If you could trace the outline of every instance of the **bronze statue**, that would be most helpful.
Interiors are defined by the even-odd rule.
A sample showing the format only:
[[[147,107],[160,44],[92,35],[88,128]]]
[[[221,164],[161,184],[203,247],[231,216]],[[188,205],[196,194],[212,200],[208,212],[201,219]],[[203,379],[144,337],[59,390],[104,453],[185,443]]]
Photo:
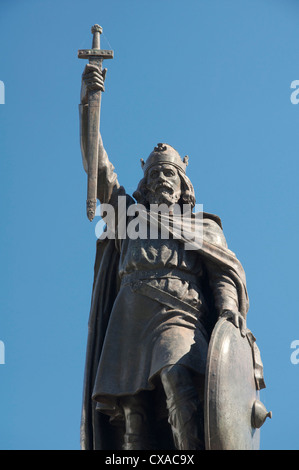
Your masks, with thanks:
[[[96,195],[101,204],[109,204],[115,210],[115,237],[101,237],[97,242],[92,301],[89,323],[81,430],[82,449],[125,449],[129,450],[162,449],[197,450],[211,448],[258,447],[258,440],[252,438],[268,415],[258,399],[258,390],[264,387],[261,361],[254,337],[246,327],[246,317],[249,305],[244,270],[234,253],[228,249],[219,216],[203,212],[201,216],[203,235],[200,243],[195,244],[193,249],[186,249],[186,236],[175,237],[174,208],[195,207],[194,188],[186,173],[188,158],[182,159],[176,150],[167,143],[158,143],[142,165],[143,175],[132,198],[122,187],[104,148],[100,134],[91,134],[90,95],[104,90],[105,70],[91,61],[85,68],[82,77],[80,114],[82,155],[85,172],[89,171],[89,163],[96,147],[96,174],[89,172],[89,179],[96,181]],[[242,369],[242,357],[246,358],[245,379],[237,372],[249,389],[248,395],[250,416],[241,419],[241,426],[246,427],[246,433],[238,445],[235,440],[222,442],[222,434],[227,435],[227,420],[223,420],[224,429],[219,429],[213,433],[215,413],[219,413],[225,404],[214,398],[222,381],[212,382],[219,367],[226,371],[232,363],[231,356],[225,360],[224,349],[216,346],[225,342],[231,354],[240,340],[244,352],[238,363]],[[161,236],[165,220],[163,213],[158,217],[159,237],[131,237],[122,235],[118,225],[121,216],[127,227],[137,204],[144,207],[146,220],[152,206],[168,207],[168,216],[173,222],[165,230],[169,237]],[[97,39],[92,56],[104,58]],[[190,212],[191,226],[197,215]],[[125,206],[119,207],[120,197]],[[231,388],[237,388],[238,384],[231,383]],[[94,27],[93,32],[102,32]]]

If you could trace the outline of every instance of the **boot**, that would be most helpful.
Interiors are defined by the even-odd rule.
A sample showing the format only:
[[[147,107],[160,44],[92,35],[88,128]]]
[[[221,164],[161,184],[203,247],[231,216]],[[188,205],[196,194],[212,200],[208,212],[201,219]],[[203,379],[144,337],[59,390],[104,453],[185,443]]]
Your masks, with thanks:
[[[147,393],[140,393],[137,395],[123,397],[121,402],[124,413],[126,431],[124,437],[123,450],[147,450],[156,449],[156,446],[154,445],[149,416],[150,416],[150,412]]]
[[[179,450],[205,450],[204,441],[204,425],[202,408],[198,398],[193,396],[193,399],[174,400],[169,408],[169,418],[168,420],[171,426],[175,447]]]
[[[131,434],[125,433],[124,438],[123,450],[152,450],[156,449],[156,447],[150,438],[146,438],[142,436],[135,434]]]
[[[161,373],[161,378],[166,397],[166,402],[168,413],[168,421],[171,426],[174,441],[175,445],[178,450],[200,450],[204,449],[204,420],[202,407],[199,398],[198,391],[195,385],[193,377],[188,369],[178,364],[163,369]]]

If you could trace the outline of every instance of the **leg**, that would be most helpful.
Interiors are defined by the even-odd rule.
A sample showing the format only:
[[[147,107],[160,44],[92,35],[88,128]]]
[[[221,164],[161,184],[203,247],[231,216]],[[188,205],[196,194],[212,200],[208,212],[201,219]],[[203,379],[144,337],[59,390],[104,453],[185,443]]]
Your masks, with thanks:
[[[173,365],[163,369],[161,373],[161,380],[166,396],[166,400],[169,417],[169,422],[171,426],[175,445],[178,450],[204,450],[204,433],[203,412],[199,397],[190,370],[181,365]]]
[[[151,434],[150,423],[149,417],[150,413],[148,397],[146,393],[138,393],[140,394],[124,397],[122,398],[120,402],[124,412],[125,422],[125,432],[123,450],[146,450],[155,449],[155,448]]]

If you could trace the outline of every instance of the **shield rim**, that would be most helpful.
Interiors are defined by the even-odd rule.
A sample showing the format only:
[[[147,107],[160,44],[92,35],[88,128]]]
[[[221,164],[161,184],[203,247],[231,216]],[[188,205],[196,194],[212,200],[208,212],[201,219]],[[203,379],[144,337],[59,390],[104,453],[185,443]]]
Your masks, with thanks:
[[[211,417],[213,410],[212,400],[210,400],[210,393],[211,389],[215,388],[217,384],[217,376],[214,372],[217,368],[217,362],[216,357],[219,357],[214,351],[220,351],[222,343],[221,341],[215,341],[216,336],[219,340],[219,331],[222,330],[220,338],[222,341],[224,337],[227,330],[223,331],[223,325],[226,323],[232,323],[228,318],[224,317],[218,320],[212,332],[209,344],[206,367],[204,394],[204,424],[205,446],[206,450],[222,450],[220,445],[220,443],[216,449],[215,445],[221,441],[217,433],[217,427],[215,431],[215,437],[213,434],[213,445],[211,445],[212,441],[211,434]],[[255,438],[258,445],[256,449],[259,449],[260,434],[258,429],[255,429]],[[256,399],[259,399],[259,392],[256,388]],[[249,340],[246,334],[246,339],[248,340],[249,346],[251,346]],[[216,416],[216,411],[214,408],[214,416]]]

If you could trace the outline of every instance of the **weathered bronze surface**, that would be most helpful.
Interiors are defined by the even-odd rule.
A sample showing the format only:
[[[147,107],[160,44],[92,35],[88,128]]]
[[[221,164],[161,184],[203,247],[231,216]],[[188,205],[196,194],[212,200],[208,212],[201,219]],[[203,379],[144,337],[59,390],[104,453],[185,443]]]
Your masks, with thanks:
[[[259,351],[252,333],[247,329],[244,336],[240,335],[232,323],[224,318],[220,318],[215,326],[210,341],[205,380],[205,440],[206,448],[210,450],[259,450],[260,436],[260,428],[267,416],[271,417],[271,413],[267,412],[259,400],[259,390],[265,387],[263,377]]]
[[[141,160],[143,175],[132,198],[122,187],[106,152],[98,129],[100,94],[104,90],[105,72],[101,70],[101,64],[90,63],[86,66],[82,78],[80,116],[81,148],[84,168],[91,182],[88,198],[95,199],[95,195],[107,213],[112,209],[106,230],[97,242],[93,289],[88,331],[81,430],[81,449],[124,449],[129,450],[162,449],[196,450],[211,449],[256,449],[259,445],[259,428],[269,414],[259,400],[258,391],[264,387],[263,368],[255,338],[245,325],[249,306],[244,269],[236,256],[227,246],[220,218],[212,214],[194,211],[195,199],[194,188],[187,175],[188,156],[181,158],[177,151],[167,143],[158,143],[145,161]],[[87,58],[97,57],[97,46],[87,53],[79,50],[79,56]],[[187,208],[191,210],[183,217],[176,212]],[[199,233],[201,227],[201,235],[190,242],[190,235]],[[101,58],[111,56],[107,51],[100,51]],[[164,210],[157,213],[151,209],[164,206]],[[152,231],[155,218],[157,232]],[[88,218],[93,218],[94,206]]]

